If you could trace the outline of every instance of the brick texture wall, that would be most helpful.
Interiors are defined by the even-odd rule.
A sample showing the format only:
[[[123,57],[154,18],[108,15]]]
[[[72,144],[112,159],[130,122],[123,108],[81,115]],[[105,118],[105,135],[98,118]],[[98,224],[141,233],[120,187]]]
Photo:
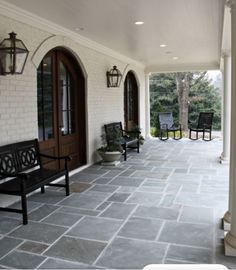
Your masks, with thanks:
[[[16,75],[0,76],[0,145],[13,142],[34,138],[38,136],[37,111],[37,91],[36,68],[32,60],[34,55],[38,50],[42,44],[55,35],[46,31],[41,30],[31,26],[0,15],[0,41],[9,36],[8,33],[14,30],[17,34],[18,38],[23,40],[30,52],[23,75]],[[87,130],[87,151],[88,163],[92,163],[96,161],[97,157],[95,153],[96,148],[100,146],[101,127],[106,123],[114,121],[123,121],[124,115],[123,106],[124,78],[121,84],[120,88],[107,88],[106,83],[106,71],[116,64],[122,72],[128,64],[118,59],[113,58],[86,47],[68,38],[64,39],[63,44],[75,54],[82,64],[86,74],[86,98]],[[132,65],[129,65],[125,72],[132,70],[137,77],[139,88],[140,125],[145,133],[145,82],[143,69]]]

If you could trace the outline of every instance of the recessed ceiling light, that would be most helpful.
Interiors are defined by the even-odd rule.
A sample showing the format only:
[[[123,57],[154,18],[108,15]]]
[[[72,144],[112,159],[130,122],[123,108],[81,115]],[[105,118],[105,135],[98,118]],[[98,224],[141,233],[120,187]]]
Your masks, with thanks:
[[[135,24],[138,25],[143,25],[145,23],[142,21],[136,21]]]
[[[163,48],[167,47],[167,45],[165,44],[161,44],[160,47]]]
[[[83,31],[85,29],[82,27],[78,27],[74,29],[77,31]]]
[[[175,56],[171,59],[176,60],[178,60],[178,58],[179,57]]]

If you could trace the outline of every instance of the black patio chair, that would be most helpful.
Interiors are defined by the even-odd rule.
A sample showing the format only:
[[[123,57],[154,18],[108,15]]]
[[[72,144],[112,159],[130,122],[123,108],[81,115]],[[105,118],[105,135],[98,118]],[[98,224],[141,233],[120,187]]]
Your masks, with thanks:
[[[160,139],[164,141],[168,139],[169,139],[169,132],[173,132],[174,134],[174,135],[173,139],[178,140],[182,138],[182,129],[180,124],[175,124],[173,118],[172,112],[162,112],[158,113],[159,117],[160,135]],[[180,134],[179,137],[176,137],[176,133],[178,130]],[[164,135],[165,133],[166,135],[166,136]]]
[[[206,141],[211,141],[212,139],[211,133],[212,131],[212,124],[214,112],[201,112],[199,113],[198,122],[196,126],[193,126],[190,122],[189,131],[189,138],[192,140],[199,140],[198,133],[202,133],[202,139]],[[196,132],[195,138],[192,137],[192,132]],[[206,135],[208,132],[208,137],[206,137]]]

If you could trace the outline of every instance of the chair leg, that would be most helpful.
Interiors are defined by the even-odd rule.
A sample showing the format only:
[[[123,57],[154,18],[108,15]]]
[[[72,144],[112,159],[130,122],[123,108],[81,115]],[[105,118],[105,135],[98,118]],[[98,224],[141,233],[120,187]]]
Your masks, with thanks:
[[[165,141],[169,139],[169,135],[167,129],[165,132],[167,133],[166,138],[163,138],[163,132],[165,131],[161,130],[160,131],[160,136],[161,134],[160,139],[163,141]]]
[[[41,188],[41,192],[42,194],[45,193],[45,187],[43,185]]]
[[[137,145],[137,153],[141,152],[140,151],[140,143],[138,138]]]

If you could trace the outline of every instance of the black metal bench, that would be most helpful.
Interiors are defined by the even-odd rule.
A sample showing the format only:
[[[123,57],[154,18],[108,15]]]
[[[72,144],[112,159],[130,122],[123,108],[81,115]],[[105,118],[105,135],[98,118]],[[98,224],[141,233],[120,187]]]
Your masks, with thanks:
[[[38,141],[37,139],[34,140],[24,141],[3,146],[0,147],[0,193],[4,194],[20,196],[22,209],[18,209],[6,207],[0,207],[0,211],[7,211],[11,212],[22,213],[23,219],[23,224],[28,224],[27,207],[27,199],[26,195],[34,191],[39,188],[41,188],[41,193],[45,192],[44,185],[50,185],[60,187],[65,187],[67,197],[69,194],[69,180],[68,161],[72,159],[68,156],[62,157],[51,156],[40,153]],[[65,165],[63,169],[53,170],[44,168],[42,162],[42,157],[52,159],[65,161]],[[50,183],[62,176],[65,176],[65,184],[56,183],[52,184]]]
[[[127,148],[130,148],[137,149],[137,153],[139,153],[140,144],[139,139],[140,131],[129,131],[123,130],[121,121],[108,124],[104,125],[107,143],[108,146],[116,143],[121,145],[124,151],[123,156],[124,154],[124,159],[126,162],[127,158]]]

